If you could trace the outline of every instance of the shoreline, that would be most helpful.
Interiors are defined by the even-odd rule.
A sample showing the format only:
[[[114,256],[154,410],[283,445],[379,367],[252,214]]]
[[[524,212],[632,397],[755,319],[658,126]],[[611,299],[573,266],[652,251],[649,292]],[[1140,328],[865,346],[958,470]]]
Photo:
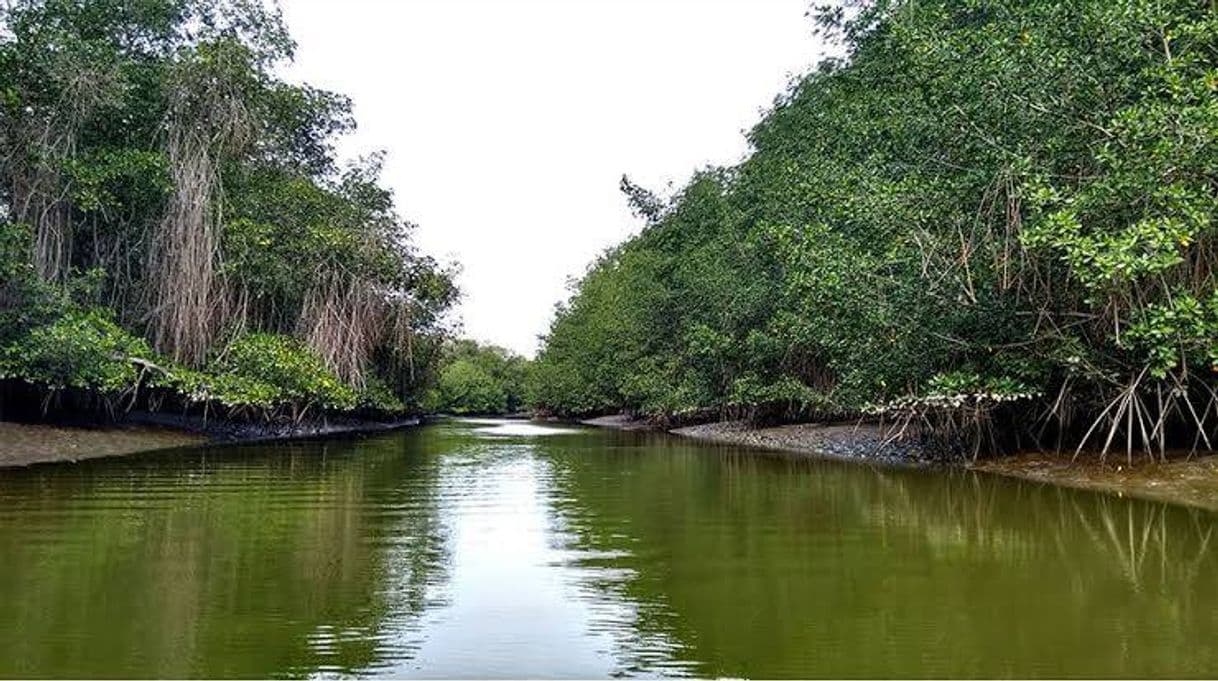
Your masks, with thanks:
[[[930,460],[916,444],[886,442],[879,425],[871,423],[805,423],[757,428],[738,421],[719,422],[667,430],[648,421],[621,415],[579,420],[582,425],[628,431],[660,431],[702,442],[738,446],[773,455],[794,454],[829,460],[900,467],[950,466],[965,470],[1034,482],[1192,507],[1218,512],[1218,455],[1210,454],[1159,462],[1134,460],[1133,466],[1114,457],[1105,463],[1094,459],[1072,460],[1070,456],[1043,452],[1028,452],[1007,457],[970,463],[947,463]]]
[[[743,421],[723,421],[672,428],[665,428],[645,419],[639,419],[624,415],[611,415],[576,421],[583,425],[616,430],[663,432],[701,442],[740,446],[776,453],[799,454],[818,458],[909,467],[943,465],[931,459],[920,446],[913,442],[890,442],[879,425],[868,422],[820,422],[761,427],[754,427]]]
[[[910,467],[930,466],[936,463],[927,457],[922,448],[914,443],[889,441],[880,426],[868,422],[845,423],[816,423],[794,424],[757,428],[740,421],[728,421],[677,428],[667,431],[671,434],[704,442],[727,444],[836,460]]]
[[[979,462],[965,466],[969,470],[1040,483],[1187,506],[1218,512],[1218,455],[1208,454],[1162,462],[1136,461],[1131,467],[1126,462],[1086,460],[1072,461],[1067,453],[1057,456],[1050,453],[1023,453],[1000,459]]]
[[[694,441],[752,449],[760,454],[805,456],[811,458],[906,468],[944,466],[1035,482],[1201,508],[1218,513],[1218,455],[1204,455],[1161,462],[1112,460],[1105,463],[1092,459],[1072,460],[1069,456],[1043,452],[1028,452],[997,459],[955,464],[930,460],[916,443],[888,442],[880,425],[872,423],[806,423],[756,428],[737,420],[668,429],[646,420],[620,414],[576,421],[579,425],[631,432],[663,432]],[[158,413],[134,412],[115,424],[0,422],[0,470],[50,464],[60,464],[202,445],[289,441],[383,433],[427,423],[429,417],[414,417],[388,421],[343,417],[318,419],[297,424],[251,423]]]
[[[85,460],[125,456],[132,454],[206,444],[208,437],[180,430],[143,426],[118,426],[94,428],[46,424],[34,424],[0,421],[0,470],[31,467],[36,465],[77,463]]]
[[[117,423],[59,422],[30,423],[0,420],[0,470],[50,464],[76,463],[85,460],[118,457],[185,447],[301,440],[382,433],[423,424],[424,418],[414,417],[385,421],[345,417],[310,420],[298,424],[252,423],[159,413],[133,412]]]

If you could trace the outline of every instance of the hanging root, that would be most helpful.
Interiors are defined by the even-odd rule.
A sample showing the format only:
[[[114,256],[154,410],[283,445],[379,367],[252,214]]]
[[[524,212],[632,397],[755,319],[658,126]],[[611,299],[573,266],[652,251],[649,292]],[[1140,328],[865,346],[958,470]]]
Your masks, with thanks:
[[[0,173],[10,188],[12,219],[30,226],[35,234],[33,260],[37,274],[47,281],[62,282],[70,269],[72,256],[72,225],[68,196],[70,187],[62,171],[64,163],[76,155],[78,137],[86,121],[115,91],[116,75],[113,68],[66,53],[57,56],[50,67],[54,83],[60,88],[60,96],[53,104],[28,108],[27,114],[4,120],[4,130],[0,131]]]
[[[239,88],[226,80],[222,62],[213,74],[207,69],[186,69],[178,86],[168,124],[167,151],[175,190],[153,240],[151,257],[152,333],[157,349],[178,361],[193,365],[202,363],[212,345],[229,296],[220,273],[220,242],[223,205],[218,160],[224,154],[240,153],[253,137],[253,120]]]
[[[157,348],[181,362],[197,364],[204,360],[212,342],[224,299],[217,275],[219,236],[212,203],[216,179],[210,156],[204,144],[189,131],[176,130],[171,137],[169,151],[175,190],[153,244],[154,337]]]
[[[381,340],[387,314],[384,298],[368,282],[335,273],[321,277],[306,295],[299,323],[299,335],[322,359],[328,368],[348,384],[360,388],[365,387],[365,374],[375,349]]]
[[[44,280],[52,282],[62,282],[69,271],[72,254],[72,236],[69,209],[62,195],[66,193],[60,175],[45,166],[33,169],[32,184],[22,188],[27,192],[20,203],[21,208],[18,212],[18,221],[33,226],[35,235],[33,259],[36,273]]]
[[[388,310],[389,322],[386,329],[387,333],[386,344],[396,365],[406,370],[410,383],[414,383],[416,379],[414,351],[414,333],[412,307],[411,300],[402,293],[391,297],[388,301]]]

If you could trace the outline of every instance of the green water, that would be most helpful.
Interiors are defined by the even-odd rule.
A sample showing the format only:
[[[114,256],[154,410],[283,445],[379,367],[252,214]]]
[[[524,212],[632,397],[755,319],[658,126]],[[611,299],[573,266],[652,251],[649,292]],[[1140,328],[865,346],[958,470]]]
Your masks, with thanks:
[[[895,470],[767,457],[655,435],[464,422],[434,426],[372,439],[200,449],[0,473],[0,677],[554,676],[669,675],[756,677],[829,676],[1212,676],[1218,672],[1218,586],[1213,514],[961,472]]]

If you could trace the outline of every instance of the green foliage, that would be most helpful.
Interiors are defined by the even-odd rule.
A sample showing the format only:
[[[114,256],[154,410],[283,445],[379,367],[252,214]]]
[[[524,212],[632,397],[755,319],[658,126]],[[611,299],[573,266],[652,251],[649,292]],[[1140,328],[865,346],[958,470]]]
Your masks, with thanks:
[[[166,172],[166,160],[161,153],[129,148],[110,149],[102,148],[85,157],[70,158],[64,164],[63,171],[70,187],[70,198],[74,206],[83,213],[99,213],[122,208],[126,202],[133,200],[157,205],[172,188]]]
[[[1149,358],[1149,371],[1154,377],[1162,379],[1175,369],[1189,366],[1218,371],[1218,291],[1210,293],[1209,298],[1201,299],[1184,291],[1177,291],[1167,303],[1149,305],[1135,324],[1131,325],[1122,340],[1124,346],[1135,349],[1139,355]]]
[[[16,281],[27,280],[33,276],[33,267],[30,261],[31,239],[32,235],[25,225],[0,220],[0,282],[7,286]]]
[[[871,407],[866,410],[877,413],[898,413],[906,410],[978,408],[990,408],[1003,403],[1027,400],[1037,396],[1035,390],[1018,379],[1000,375],[984,375],[970,371],[958,370],[933,376],[927,383],[922,394],[901,397],[886,404]]]
[[[248,334],[233,341],[208,368],[219,384],[218,393],[223,401],[229,391],[250,404],[266,407],[279,403],[314,403],[324,408],[342,410],[353,409],[357,402],[356,392],[338,379],[326,369],[320,358],[297,340],[287,337],[269,334]]]
[[[842,42],[846,59],[829,61],[794,84],[749,134],[753,154],[736,168],[703,171],[666,203],[625,180],[623,188],[646,228],[593,264],[558,311],[536,366],[536,399],[543,408],[568,414],[628,409],[654,414],[782,403],[790,416],[830,407],[846,411],[990,405],[1020,402],[1050,416],[1061,432],[1110,432],[1087,428],[1094,420],[1121,429],[1119,415],[1137,412],[1147,433],[1167,428],[1197,429],[1197,419],[1175,418],[1205,404],[1214,386],[1216,235],[1218,190],[1218,15],[1210,3],[1181,0],[889,0],[838,4],[816,14],[819,26]]]
[[[325,367],[319,357],[296,339],[278,335],[257,333],[244,335],[234,340],[200,372],[180,367],[171,367],[157,385],[179,390],[194,402],[215,404],[230,408],[253,408],[270,412],[280,407],[290,407],[297,411],[311,409],[346,411],[358,407],[360,399],[356,390],[345,385]]]
[[[528,381],[529,363],[523,358],[499,347],[482,345],[470,340],[459,340],[451,343],[446,349],[440,368],[439,379],[427,402],[430,411],[458,414],[500,415],[518,412],[525,406],[525,393]]]
[[[340,169],[334,141],[354,127],[350,101],[342,95],[284,81],[277,75],[295,47],[274,4],[236,0],[16,0],[0,6],[0,343],[58,329],[81,330],[81,343],[101,343],[93,355],[104,357],[120,327],[152,341],[164,358],[143,354],[169,373],[153,380],[201,401],[252,411],[307,408],[396,410],[417,405],[436,375],[439,341],[448,331],[445,314],[457,296],[451,270],[414,250],[409,224],[397,214],[390,191],[381,184],[379,155]],[[107,389],[131,377],[83,363],[78,377],[69,362],[58,364],[46,384]],[[193,288],[198,308],[178,316],[161,298],[162,292]],[[14,358],[13,376],[43,383],[43,367]],[[195,253],[177,270],[163,266],[178,251]],[[83,324],[81,308],[115,326],[102,332],[97,321]],[[222,341],[235,329],[250,331],[229,348]],[[209,235],[195,252],[182,246],[200,235]],[[64,352],[90,355],[79,342]],[[176,366],[165,357],[180,357],[191,366]]]
[[[136,360],[146,361],[154,355],[147,343],[119,327],[104,309],[72,310],[48,325],[35,327],[0,348],[0,379],[16,378],[51,389],[74,388],[94,390],[104,393],[117,393],[133,389],[139,381],[142,370]]]
[[[392,390],[390,386],[380,379],[374,376],[368,379],[363,389],[358,392],[357,399],[357,406],[362,409],[385,413],[399,413],[406,411],[407,407],[401,398]]]
[[[506,412],[506,396],[503,386],[499,385],[490,374],[471,361],[462,359],[453,362],[442,368],[434,402],[435,410],[460,414],[498,414]]]

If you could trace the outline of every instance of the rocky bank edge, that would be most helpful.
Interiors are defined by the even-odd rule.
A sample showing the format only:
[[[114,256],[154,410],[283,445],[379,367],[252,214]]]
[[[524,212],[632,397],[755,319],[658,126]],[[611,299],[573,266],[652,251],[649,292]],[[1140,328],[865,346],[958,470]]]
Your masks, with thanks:
[[[870,423],[812,423],[765,427],[754,427],[743,421],[727,421],[675,428],[666,431],[676,435],[708,442],[736,445],[785,452],[805,454],[817,457],[901,465],[925,465],[931,463],[922,448],[915,443],[889,440],[880,426]],[[579,421],[586,425],[623,430],[665,430],[652,422],[623,415],[612,415]]]
[[[878,425],[867,423],[840,424],[828,423],[795,424],[760,428],[754,428],[743,422],[731,421],[678,428],[668,431],[676,435],[711,442],[730,444],[837,459],[901,465],[925,465],[931,463],[917,443],[890,440]]]

